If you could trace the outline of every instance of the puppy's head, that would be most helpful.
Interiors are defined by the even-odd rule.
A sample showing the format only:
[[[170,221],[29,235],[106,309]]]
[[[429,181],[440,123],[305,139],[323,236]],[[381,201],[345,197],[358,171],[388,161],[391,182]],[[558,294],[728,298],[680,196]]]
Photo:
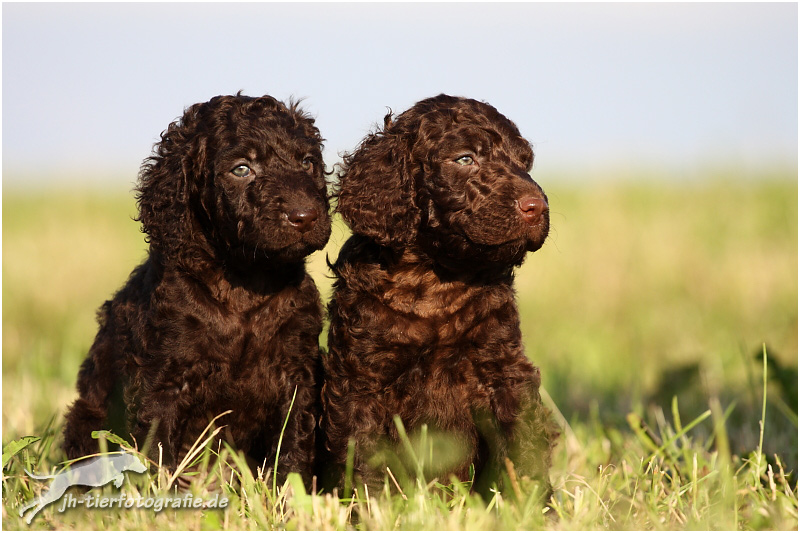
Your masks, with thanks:
[[[519,264],[528,251],[538,250],[543,244],[549,231],[549,209],[546,195],[529,175],[533,162],[533,150],[514,124],[490,105],[469,99],[440,95],[420,102],[393,120],[387,114],[384,129],[368,137],[354,153],[346,156],[340,177],[338,209],[354,231],[372,238],[382,245],[397,248],[416,246],[443,263],[456,265],[464,261],[499,264]]]
[[[188,108],[181,119],[171,124],[156,147],[155,154],[143,165],[139,190],[140,221],[153,246],[169,251],[202,232],[216,253],[231,258],[270,259],[281,261],[295,261],[324,246],[330,234],[330,222],[320,134],[313,121],[294,104],[287,106],[269,96],[254,98],[239,95],[216,97],[206,103],[197,104]]]

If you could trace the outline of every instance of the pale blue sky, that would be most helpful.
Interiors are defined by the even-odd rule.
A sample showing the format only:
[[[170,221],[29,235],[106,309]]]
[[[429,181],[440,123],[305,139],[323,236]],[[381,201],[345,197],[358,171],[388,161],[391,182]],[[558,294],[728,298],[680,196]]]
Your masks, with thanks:
[[[278,98],[302,97],[326,139],[326,159],[333,164],[341,151],[352,149],[390,107],[399,112],[425,97],[445,92],[488,101],[517,123],[524,135],[535,144],[537,173],[564,172],[578,178],[609,169],[649,166],[673,175],[689,175],[708,164],[724,164],[754,176],[772,164],[798,165],[798,8],[796,3],[632,4],[553,4],[255,3],[233,4],[4,3],[2,7],[3,177],[7,182],[54,180],[104,180],[129,186],[160,132],[190,104],[243,89],[249,95],[270,94]]]

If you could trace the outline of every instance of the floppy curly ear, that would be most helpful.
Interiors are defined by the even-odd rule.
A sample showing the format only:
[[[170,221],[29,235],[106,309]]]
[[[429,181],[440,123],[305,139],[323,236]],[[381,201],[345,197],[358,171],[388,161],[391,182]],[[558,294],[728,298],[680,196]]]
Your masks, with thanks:
[[[144,161],[139,176],[139,183],[136,189],[139,213],[136,218],[142,225],[142,232],[147,234],[146,241],[150,243],[152,249],[167,256],[172,256],[179,252],[181,243],[191,240],[192,229],[190,201],[197,194],[198,183],[204,179],[206,160],[206,138],[198,132],[197,122],[200,105],[193,106],[186,111],[182,119],[173,122],[161,136],[161,140],[154,148],[154,155]]]
[[[410,158],[411,142],[407,135],[390,132],[390,115],[386,116],[384,131],[370,134],[353,153],[344,155],[344,162],[339,177],[337,210],[355,233],[370,237],[382,246],[401,246],[410,242],[416,234],[420,221],[420,212],[415,202],[416,193]]]

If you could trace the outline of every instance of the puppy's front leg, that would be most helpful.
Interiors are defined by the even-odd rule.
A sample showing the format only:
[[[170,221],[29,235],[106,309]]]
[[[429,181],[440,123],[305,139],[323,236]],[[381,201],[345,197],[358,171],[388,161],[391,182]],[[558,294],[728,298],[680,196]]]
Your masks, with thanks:
[[[91,433],[103,429],[106,425],[109,399],[117,383],[120,371],[115,351],[115,346],[118,341],[114,336],[111,302],[106,302],[100,313],[101,327],[91,348],[79,371],[77,385],[80,397],[73,403],[66,416],[63,448],[69,458],[73,459],[98,452],[97,442],[92,438]]]
[[[278,459],[278,481],[283,481],[288,473],[295,472],[300,474],[307,488],[311,487],[315,454],[317,422],[319,418],[320,408],[316,390],[313,386],[297,385],[296,395],[293,386],[282,409],[279,429],[285,421],[286,425],[281,442],[281,446]],[[293,394],[294,402],[289,413],[289,407]],[[276,433],[274,437],[277,441],[280,434]]]
[[[549,409],[542,403],[537,382],[536,386],[526,383],[525,393],[523,397],[519,416],[514,426],[509,448],[509,456],[518,475],[527,476],[538,481],[542,487],[545,501],[549,499],[552,489],[547,475],[551,464],[552,449],[557,439],[559,433],[558,428],[552,419]]]
[[[136,440],[148,454],[160,457],[163,465],[174,468],[186,454],[202,430],[197,428],[199,419],[191,408],[180,408],[180,396],[176,392],[174,386],[160,386],[156,385],[141,400],[136,411]],[[162,447],[161,453],[153,454],[150,450],[160,443]],[[191,427],[186,426],[191,423]]]

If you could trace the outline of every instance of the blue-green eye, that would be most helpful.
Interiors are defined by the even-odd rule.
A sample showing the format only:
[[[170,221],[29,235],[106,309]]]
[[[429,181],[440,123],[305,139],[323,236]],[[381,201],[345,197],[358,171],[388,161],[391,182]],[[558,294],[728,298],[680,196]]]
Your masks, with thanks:
[[[302,168],[305,170],[311,170],[313,167],[314,161],[312,157],[307,157],[303,159],[302,164]]]
[[[472,156],[467,155],[463,155],[455,160],[456,163],[460,165],[466,166],[474,164],[474,160]]]
[[[248,177],[252,172],[250,168],[246,165],[238,165],[230,172],[238,177],[243,178]]]

